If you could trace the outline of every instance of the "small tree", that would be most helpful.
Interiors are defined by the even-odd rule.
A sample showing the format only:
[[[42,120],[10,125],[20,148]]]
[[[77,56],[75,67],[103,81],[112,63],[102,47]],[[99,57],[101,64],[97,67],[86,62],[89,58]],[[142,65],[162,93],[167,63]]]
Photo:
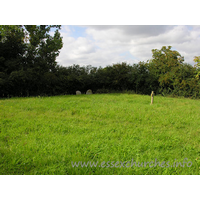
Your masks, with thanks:
[[[155,75],[158,79],[160,87],[160,92],[164,92],[162,91],[168,92],[173,90],[173,83],[175,76],[176,71],[180,68],[184,59],[180,54],[178,51],[172,50],[171,51],[171,46],[165,47],[164,45],[161,49],[161,50],[154,49],[152,50],[153,56],[152,54],[153,59],[150,62],[149,68],[150,72],[151,73]]]
[[[194,62],[196,62],[196,64],[194,65],[197,69],[197,73],[195,77],[195,78],[199,80],[200,72],[200,56],[195,56],[194,58]]]

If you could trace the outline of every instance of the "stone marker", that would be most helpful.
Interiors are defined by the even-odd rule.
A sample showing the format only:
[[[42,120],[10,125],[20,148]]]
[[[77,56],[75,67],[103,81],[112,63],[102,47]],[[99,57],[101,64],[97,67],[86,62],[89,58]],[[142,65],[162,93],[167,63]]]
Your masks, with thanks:
[[[153,104],[154,92],[152,90],[151,97],[151,104]]]
[[[89,90],[88,89],[86,93],[87,95],[92,94],[92,90],[90,89]]]
[[[76,95],[81,95],[81,92],[80,91],[76,91]]]

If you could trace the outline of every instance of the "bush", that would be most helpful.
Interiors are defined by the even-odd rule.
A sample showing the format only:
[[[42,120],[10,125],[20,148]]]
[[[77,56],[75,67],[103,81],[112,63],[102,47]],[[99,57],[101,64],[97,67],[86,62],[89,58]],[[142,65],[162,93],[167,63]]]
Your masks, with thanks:
[[[109,93],[110,91],[108,89],[102,88],[104,89],[97,89],[95,93],[101,94],[105,93]]]

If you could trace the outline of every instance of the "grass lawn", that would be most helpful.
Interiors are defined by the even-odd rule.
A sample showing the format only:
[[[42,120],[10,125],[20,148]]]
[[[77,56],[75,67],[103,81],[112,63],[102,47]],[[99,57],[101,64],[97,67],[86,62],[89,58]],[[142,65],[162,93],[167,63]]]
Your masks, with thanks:
[[[0,100],[0,174],[59,174],[63,175],[82,174],[124,174],[128,175],[141,174],[200,174],[200,100],[170,98],[158,96],[155,96],[153,105],[150,105],[150,96],[130,94],[95,94],[93,95],[72,95],[48,97],[13,98]],[[81,167],[79,161],[86,162],[89,167]],[[96,163],[96,167],[92,166],[87,162]],[[75,162],[78,167],[71,165]],[[182,166],[176,163],[181,162]],[[185,163],[183,167],[183,160]]]

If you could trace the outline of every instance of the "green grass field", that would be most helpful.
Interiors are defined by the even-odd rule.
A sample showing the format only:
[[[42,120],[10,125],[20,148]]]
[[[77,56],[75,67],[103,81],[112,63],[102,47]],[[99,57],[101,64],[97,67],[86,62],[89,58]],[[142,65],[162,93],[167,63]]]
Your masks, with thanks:
[[[200,100],[170,98],[158,96],[155,96],[153,105],[150,105],[150,96],[130,94],[95,94],[93,95],[72,95],[49,97],[13,98],[0,100],[0,174],[59,174],[63,175],[84,174],[122,174],[126,175],[143,174],[200,174]],[[80,161],[84,162],[99,163],[96,167],[90,167],[72,166],[72,163]],[[184,165],[177,165],[177,161],[183,163],[184,159],[186,163]],[[137,166],[131,164],[136,162]],[[155,164],[155,160],[160,163]]]

